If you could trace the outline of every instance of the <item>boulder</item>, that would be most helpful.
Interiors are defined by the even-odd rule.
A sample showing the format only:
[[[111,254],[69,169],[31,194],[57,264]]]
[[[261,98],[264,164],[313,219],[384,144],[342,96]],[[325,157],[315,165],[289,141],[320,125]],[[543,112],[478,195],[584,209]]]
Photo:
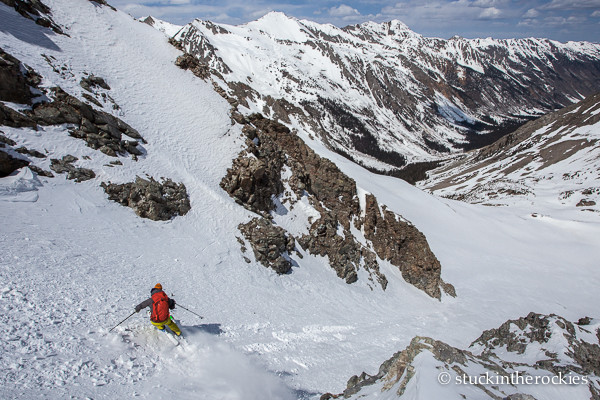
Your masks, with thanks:
[[[5,177],[11,174],[15,171],[25,166],[29,165],[29,162],[25,160],[12,157],[12,156],[5,152],[0,150],[0,178]]]
[[[264,218],[254,218],[246,224],[240,224],[238,228],[244,236],[250,243],[254,253],[256,260],[265,266],[274,270],[279,274],[285,274],[290,272],[292,265],[287,254],[295,249],[295,241],[293,237],[286,232],[283,228],[276,226],[270,221]]]
[[[51,164],[50,169],[59,174],[63,173],[67,173],[67,179],[71,180],[75,180],[75,182],[81,182],[95,178],[95,174],[93,170],[74,166],[73,163],[79,159],[71,155],[67,155],[60,159],[51,159]]]
[[[163,220],[169,220],[179,215],[184,216],[191,208],[186,188],[183,183],[176,183],[169,179],[159,182],[151,178],[147,180],[136,176],[136,181],[123,184],[103,183],[101,184],[110,199],[133,209],[138,216],[156,221]]]
[[[81,78],[80,82],[80,86],[84,89],[90,92],[93,92],[93,89],[99,87],[106,90],[110,90],[110,87],[103,78],[93,75],[89,75]]]

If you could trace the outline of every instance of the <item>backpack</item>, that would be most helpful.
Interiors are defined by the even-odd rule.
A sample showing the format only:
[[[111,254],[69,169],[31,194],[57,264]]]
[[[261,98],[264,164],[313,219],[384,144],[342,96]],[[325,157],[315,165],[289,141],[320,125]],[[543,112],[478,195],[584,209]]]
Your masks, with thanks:
[[[160,323],[165,321],[170,317],[169,308],[169,300],[166,294],[162,291],[156,293],[151,296],[153,301],[152,308],[151,316],[150,318],[152,322]]]

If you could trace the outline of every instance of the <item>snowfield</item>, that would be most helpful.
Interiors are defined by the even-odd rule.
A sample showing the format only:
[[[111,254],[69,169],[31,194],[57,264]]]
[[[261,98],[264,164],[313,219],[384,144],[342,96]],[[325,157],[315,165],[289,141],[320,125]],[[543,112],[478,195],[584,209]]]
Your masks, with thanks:
[[[598,317],[600,274],[600,214],[538,208],[523,204],[498,209],[437,198],[397,179],[375,175],[322,147],[297,126],[300,135],[317,153],[334,161],[363,191],[375,194],[381,202],[416,225],[425,235],[442,265],[442,278],[456,287],[457,297],[438,301],[405,282],[397,269],[383,262],[389,284],[386,291],[370,287],[365,278],[350,286],[336,276],[325,259],[302,252],[303,258],[292,256],[295,266],[291,274],[280,276],[256,262],[246,263],[236,236],[242,236],[236,228],[253,214],[235,203],[218,184],[245,143],[239,125],[231,124],[229,104],[207,83],[173,65],[180,52],[167,43],[165,35],[123,13],[85,0],[47,0],[54,21],[65,28],[70,37],[58,35],[19,16],[12,8],[0,3],[0,47],[43,75],[42,87],[58,86],[80,99],[83,92],[78,82],[87,72],[105,78],[111,89],[108,93],[120,109],[105,108],[138,130],[147,141],[139,161],[121,157],[122,166],[108,166],[115,159],[85,146],[83,141],[69,136],[66,127],[0,128],[4,135],[22,145],[48,154],[48,159],[35,159],[35,164],[47,170],[51,159],[70,154],[79,158],[76,165],[94,169],[97,178],[77,184],[61,175],[45,179],[26,168],[0,181],[0,320],[4,329],[0,349],[0,399],[81,398],[282,399],[318,399],[323,392],[341,393],[350,377],[363,371],[372,373],[391,355],[407,346],[415,335],[432,337],[464,349],[484,331],[531,312],[554,313],[572,321],[584,316]],[[163,223],[138,218],[132,210],[107,199],[100,182],[131,182],[136,175],[168,178],[186,184],[192,207],[188,214]],[[144,312],[134,315],[111,333],[110,329],[130,314],[158,281],[180,304],[206,317],[202,319],[178,307],[173,313],[186,337],[178,348],[151,326]],[[587,392],[574,387],[570,399],[587,399]],[[420,376],[420,385],[438,385],[434,377]],[[414,389],[414,399],[426,399]]]

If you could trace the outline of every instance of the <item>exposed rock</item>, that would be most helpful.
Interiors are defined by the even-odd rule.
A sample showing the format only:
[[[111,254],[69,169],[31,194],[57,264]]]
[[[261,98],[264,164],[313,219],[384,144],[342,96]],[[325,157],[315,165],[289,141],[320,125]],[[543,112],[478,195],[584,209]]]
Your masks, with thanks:
[[[566,341],[567,354],[576,362],[577,366],[563,366],[555,354],[547,353],[548,359],[538,365],[555,374],[561,372],[565,373],[570,371],[582,374],[594,374],[600,377],[600,339],[595,343],[591,343],[578,339],[577,334],[582,329],[566,319],[552,314],[548,316],[534,313],[532,312],[525,317],[515,320],[509,320],[498,328],[485,331],[471,346],[483,346],[482,356],[489,357],[495,349],[501,347],[506,347],[507,351],[523,354],[531,343],[536,342],[542,345],[548,344],[553,335],[555,329],[560,328],[563,337],[561,339]]]
[[[536,398],[530,395],[526,394],[516,393],[518,394],[514,394],[510,395],[504,399],[502,400],[536,400]]]
[[[490,346],[490,348],[494,348],[506,346],[507,350],[511,352],[515,352],[522,354],[525,350],[528,344],[532,342],[544,343],[548,341],[551,333],[548,329],[549,319],[546,317],[532,312],[525,317],[515,320],[511,320],[507,321],[498,328],[484,331],[480,337],[472,343]],[[516,325],[521,332],[527,327],[531,327],[526,334],[528,340],[522,341],[518,334],[512,331],[511,325]]]
[[[442,286],[441,277],[441,264],[431,250],[424,235],[412,225],[401,219],[394,213],[389,211],[384,205],[381,210],[374,195],[368,194],[366,198],[365,215],[363,222],[363,228],[365,236],[371,242],[376,253],[383,259],[390,261],[393,265],[398,266],[405,280],[435,298],[441,298],[440,286],[449,294],[455,293],[452,285],[446,284]]]
[[[287,254],[294,250],[295,244],[294,238],[290,235],[282,228],[274,225],[268,220],[264,218],[254,218],[246,224],[240,224],[238,228],[250,243],[254,252],[255,258],[265,266],[274,270],[279,274],[287,274],[291,269],[292,265]]]
[[[281,193],[283,187],[279,176],[283,163],[282,155],[277,155],[268,159],[264,157],[258,158],[251,155],[244,154],[236,159],[226,175],[221,182],[221,187],[231,195],[235,200],[244,205],[251,210],[258,213],[271,211],[274,207],[271,197]]]
[[[33,74],[30,69],[26,68],[19,60],[4,51],[0,47],[0,100],[22,104],[32,104],[33,95],[29,87],[33,84],[32,79]],[[28,71],[23,74],[23,70]]]
[[[82,96],[85,99],[89,102],[95,105],[100,108],[103,107],[101,103],[94,97],[90,95],[87,93],[83,93]]]
[[[448,364],[466,364],[468,352],[455,348],[444,343],[430,338],[417,336],[413,338],[410,344],[405,350],[396,353],[389,359],[382,363],[377,374],[372,376],[364,372],[359,376],[354,376],[350,378],[347,384],[347,388],[343,393],[344,398],[350,397],[360,392],[365,386],[369,386],[375,384],[380,381],[384,382],[382,391],[387,391],[393,388],[397,388],[397,393],[398,397],[402,396],[409,382],[415,374],[415,368],[413,364],[415,357],[424,351],[428,351],[432,353],[436,359]]]
[[[357,242],[353,235],[346,229],[342,238],[338,233],[338,227],[339,223],[335,216],[330,213],[324,213],[322,217],[313,223],[309,231],[309,235],[303,235],[299,240],[300,245],[312,254],[328,257],[330,266],[335,270],[337,275],[349,284],[356,282],[358,279],[357,271],[362,267],[374,275],[383,289],[385,290],[388,282],[386,277],[380,272],[375,253]]]
[[[577,325],[583,326],[588,325],[591,323],[591,318],[586,316],[587,317],[583,317],[578,320]]]
[[[8,138],[2,134],[0,134],[0,143],[5,144],[7,144],[11,146],[16,146],[17,144],[16,142],[9,138]]]
[[[67,155],[60,159],[51,159],[51,164],[50,168],[57,173],[67,173],[67,179],[71,180],[75,180],[77,182],[81,182],[95,178],[95,174],[93,170],[74,166],[73,163],[79,159],[71,155]]]
[[[117,11],[116,8],[115,8],[109,4],[106,0],[88,0],[91,2],[100,5],[105,6],[113,10],[113,11]]]
[[[586,207],[595,206],[596,204],[596,202],[592,200],[587,199],[583,199],[579,201],[576,206],[579,207]]]
[[[128,207],[133,208],[138,216],[156,221],[161,220],[169,220],[179,215],[184,216],[191,208],[186,188],[183,183],[176,183],[169,179],[158,182],[152,178],[148,180],[138,177],[137,176],[135,182],[122,184],[104,183],[101,184],[110,199]]]
[[[46,158],[46,155],[36,150],[32,150],[27,148],[23,146],[19,147],[20,148],[15,149],[16,152],[27,155],[37,158],[42,158],[42,159]]]
[[[0,102],[0,125],[35,128],[39,125],[52,125],[69,124],[69,135],[84,140],[89,147],[101,151],[109,156],[116,157],[123,154],[129,154],[135,159],[144,153],[138,142],[146,143],[142,136],[133,128],[119,118],[105,112],[97,110],[65,92],[59,87],[50,89],[54,101],[36,102],[30,110],[18,112]],[[36,88],[42,78],[32,70],[21,63],[15,58],[0,49],[0,100],[22,103],[31,104],[33,99],[31,88]],[[98,87],[110,89],[103,78],[91,75],[81,79],[81,86],[88,90]],[[28,150],[23,148],[17,150],[36,157],[46,157],[42,153]],[[69,167],[54,163],[55,168],[63,170]],[[90,101],[101,106],[94,98],[84,93]],[[84,179],[87,175],[79,173],[78,179]],[[123,135],[127,136],[133,140],[123,140]],[[88,174],[86,179],[90,179],[92,174]],[[46,171],[46,175],[52,175]]]
[[[87,91],[92,92],[94,88],[98,87],[102,88],[106,90],[110,90],[110,87],[105,81],[102,77],[91,75],[81,78],[80,82],[80,86]]]
[[[530,395],[520,393],[519,389],[529,388],[536,378],[543,378],[541,384],[584,385],[589,389],[592,400],[599,400],[600,370],[598,366],[600,358],[600,341],[590,341],[590,332],[556,315],[542,315],[531,313],[526,317],[507,321],[498,328],[485,331],[466,351],[427,337],[415,337],[405,349],[395,354],[381,365],[377,374],[371,375],[364,372],[349,379],[346,391],[338,395],[326,394],[326,399],[342,397],[355,399],[364,398],[363,388],[376,385],[385,397],[401,398],[413,378],[417,375],[429,377],[438,376],[439,384],[462,385],[468,384],[471,388],[462,398],[470,399],[519,400],[536,400]],[[427,362],[416,363],[415,358],[424,352]],[[600,330],[599,324],[595,324],[593,329]],[[558,352],[565,353],[559,359]],[[391,390],[396,393],[387,395]]]
[[[6,106],[0,101],[0,125],[8,126],[13,127],[36,127],[37,125],[35,121],[30,117],[26,115],[20,113]]]
[[[433,157],[490,144],[528,120],[521,111],[527,109],[544,113],[570,104],[583,95],[590,95],[599,87],[600,73],[597,44],[583,46],[581,51],[540,39],[492,40],[484,47],[475,40],[456,38],[445,40],[417,35],[396,21],[379,24],[364,24],[344,27],[334,32],[328,27],[294,21],[310,38],[301,42],[281,40],[269,33],[257,31],[250,35],[251,26],[230,33],[226,27],[206,21],[196,21],[185,26],[175,35],[184,50],[223,74],[231,96],[240,104],[261,105],[263,114],[285,122],[295,119],[332,150],[358,162],[364,161],[373,166],[373,157],[383,162],[376,165],[380,170],[388,170],[419,158],[422,151],[428,151]],[[237,52],[244,41],[253,50],[247,54],[250,64],[265,68],[262,76],[246,68],[241,75],[250,77],[243,82],[234,82],[240,74],[229,74],[230,67],[236,64]],[[415,180],[424,178],[424,170],[434,165],[420,164],[398,171],[398,175]],[[305,55],[312,53],[336,72],[325,75],[313,69]],[[271,55],[274,48],[298,58],[292,63]],[[276,79],[277,83],[267,95],[259,93],[261,86]],[[363,102],[346,102],[348,86]],[[273,46],[265,47],[260,45],[262,39],[272,40]]]
[[[183,69],[190,70],[193,74],[201,79],[208,79],[210,76],[210,68],[205,64],[201,64],[196,58],[191,55],[186,53],[178,57],[175,62],[175,65]]]
[[[264,215],[275,208],[274,199],[284,191],[282,172],[285,166],[292,173],[285,182],[298,198],[307,196],[311,205],[319,212],[320,217],[310,222],[309,233],[298,238],[298,243],[311,254],[327,257],[330,265],[339,277],[350,283],[358,281],[358,271],[362,268],[368,272],[371,280],[385,289],[388,281],[380,269],[377,257],[386,260],[400,268],[405,279],[432,297],[441,298],[441,290],[445,288],[447,293],[455,295],[453,286],[444,283],[440,278],[441,265],[430,250],[424,235],[413,226],[386,209],[383,217],[376,217],[374,212],[380,212],[374,197],[369,197],[365,220],[361,219],[361,208],[357,193],[356,182],[341,172],[334,163],[318,155],[284,125],[256,114],[245,117],[234,112],[231,117],[244,125],[242,130],[247,137],[247,148],[234,161],[220,185],[238,202],[250,210]],[[364,246],[352,233],[352,227],[359,230],[363,229],[370,245]]]
[[[599,202],[600,192],[587,185],[595,185],[598,167],[598,147],[599,141],[592,128],[580,129],[597,125],[600,121],[600,92],[577,103],[545,115],[520,127],[492,144],[477,150],[454,157],[428,173],[428,180],[421,186],[441,196],[474,203],[487,203],[491,201],[495,204],[515,196],[523,196],[534,204],[540,201],[553,191],[561,203],[581,207],[593,207]],[[562,182],[551,183],[553,174],[562,175]],[[576,199],[575,193],[581,193],[581,197]],[[545,196],[540,196],[540,190],[544,192]]]
[[[89,147],[102,151],[111,156],[127,153],[134,155],[141,155],[142,151],[137,148],[137,142],[122,140],[122,134],[146,143],[139,132],[121,120],[107,113],[95,109],[63,91],[59,88],[53,88],[54,102],[36,104],[30,114],[38,124],[45,125],[71,124],[76,126],[70,130],[70,135],[84,140]]]
[[[51,12],[50,8],[41,1],[39,0],[0,0],[0,1],[13,8],[25,18],[33,20],[37,24],[44,27],[52,29],[56,33],[68,36],[63,32],[62,28],[55,23],[50,16]]]
[[[8,176],[16,170],[28,165],[30,165],[28,161],[12,157],[12,156],[5,152],[0,150],[0,178]]]
[[[51,178],[55,176],[49,171],[47,171],[41,168],[34,165],[29,165],[29,168],[38,175],[46,177],[50,177]]]

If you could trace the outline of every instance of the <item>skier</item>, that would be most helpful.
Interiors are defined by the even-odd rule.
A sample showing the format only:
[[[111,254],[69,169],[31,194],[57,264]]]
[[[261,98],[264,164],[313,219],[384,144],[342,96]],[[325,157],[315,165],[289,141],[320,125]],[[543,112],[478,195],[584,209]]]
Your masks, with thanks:
[[[169,299],[165,292],[162,289],[162,285],[158,282],[151,290],[151,297],[136,306],[135,311],[136,313],[145,308],[151,306],[151,323],[160,330],[164,330],[165,325],[171,329],[177,336],[181,336],[181,331],[170,315],[169,309],[174,309],[176,304],[174,299]]]

